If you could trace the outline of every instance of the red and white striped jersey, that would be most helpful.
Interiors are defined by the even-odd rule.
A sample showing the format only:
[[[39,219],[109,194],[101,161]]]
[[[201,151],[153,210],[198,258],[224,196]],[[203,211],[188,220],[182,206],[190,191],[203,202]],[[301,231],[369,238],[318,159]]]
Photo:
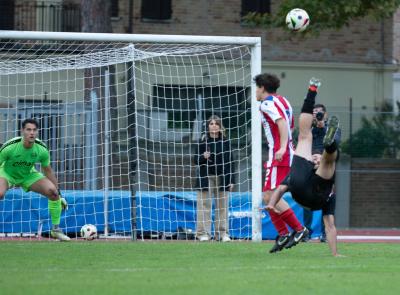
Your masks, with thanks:
[[[259,107],[262,115],[262,122],[269,147],[268,161],[266,164],[267,167],[282,166],[291,166],[291,164],[294,152],[292,142],[291,130],[294,126],[293,110],[289,102],[285,97],[276,94],[266,97]],[[275,160],[275,154],[280,148],[280,138],[279,129],[276,121],[281,118],[287,123],[288,131],[288,143],[286,151],[281,161]]]

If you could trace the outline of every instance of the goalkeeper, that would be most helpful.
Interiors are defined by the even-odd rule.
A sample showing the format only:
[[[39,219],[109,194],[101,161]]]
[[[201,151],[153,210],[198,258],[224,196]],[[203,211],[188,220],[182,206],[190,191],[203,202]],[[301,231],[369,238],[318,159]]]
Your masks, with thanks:
[[[59,227],[62,208],[66,209],[67,205],[65,199],[61,198],[58,188],[58,182],[54,173],[50,165],[50,158],[49,151],[46,145],[37,138],[39,125],[37,121],[33,119],[27,119],[22,122],[21,136],[13,138],[4,143],[0,150],[0,200],[4,197],[7,190],[12,186],[20,186],[26,191],[34,191],[48,198],[48,205],[52,222],[51,237],[63,241],[68,241],[71,239],[63,233]],[[34,165],[40,162],[44,175],[36,170]]]

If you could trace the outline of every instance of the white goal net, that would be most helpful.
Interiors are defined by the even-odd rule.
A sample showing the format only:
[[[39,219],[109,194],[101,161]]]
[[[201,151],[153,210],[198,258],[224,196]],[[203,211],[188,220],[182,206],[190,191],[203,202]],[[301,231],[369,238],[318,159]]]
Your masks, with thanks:
[[[261,69],[258,38],[201,37],[114,35],[104,34],[45,33],[0,31],[0,144],[20,134],[21,122],[27,118],[36,118],[40,125],[39,137],[49,148],[51,165],[57,176],[62,194],[69,203],[69,209],[62,214],[60,227],[72,237],[77,237],[81,226],[94,223],[102,237],[124,237],[144,239],[194,239],[197,233],[217,239],[225,234],[234,239],[260,239],[260,217],[258,213],[261,196],[261,137],[252,79]],[[51,226],[46,197],[16,187],[10,189],[0,203],[0,234],[4,237],[20,236],[39,237],[46,236]],[[212,115],[225,135],[215,139],[208,124]],[[204,151],[210,154],[205,159]]]

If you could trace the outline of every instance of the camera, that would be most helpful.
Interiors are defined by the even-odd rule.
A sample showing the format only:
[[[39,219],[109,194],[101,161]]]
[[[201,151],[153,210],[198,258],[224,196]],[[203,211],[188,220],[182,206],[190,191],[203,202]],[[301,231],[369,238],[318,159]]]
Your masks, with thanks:
[[[322,121],[324,118],[324,114],[325,116],[324,112],[317,112],[315,118],[316,116],[316,120],[318,121]]]

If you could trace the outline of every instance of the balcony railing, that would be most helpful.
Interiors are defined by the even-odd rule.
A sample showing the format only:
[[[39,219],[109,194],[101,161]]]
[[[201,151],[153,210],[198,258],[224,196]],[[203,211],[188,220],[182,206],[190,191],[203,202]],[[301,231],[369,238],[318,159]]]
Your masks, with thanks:
[[[59,1],[5,1],[0,2],[0,29],[7,30],[45,31],[81,32],[81,25],[80,6],[77,4],[64,4]]]

